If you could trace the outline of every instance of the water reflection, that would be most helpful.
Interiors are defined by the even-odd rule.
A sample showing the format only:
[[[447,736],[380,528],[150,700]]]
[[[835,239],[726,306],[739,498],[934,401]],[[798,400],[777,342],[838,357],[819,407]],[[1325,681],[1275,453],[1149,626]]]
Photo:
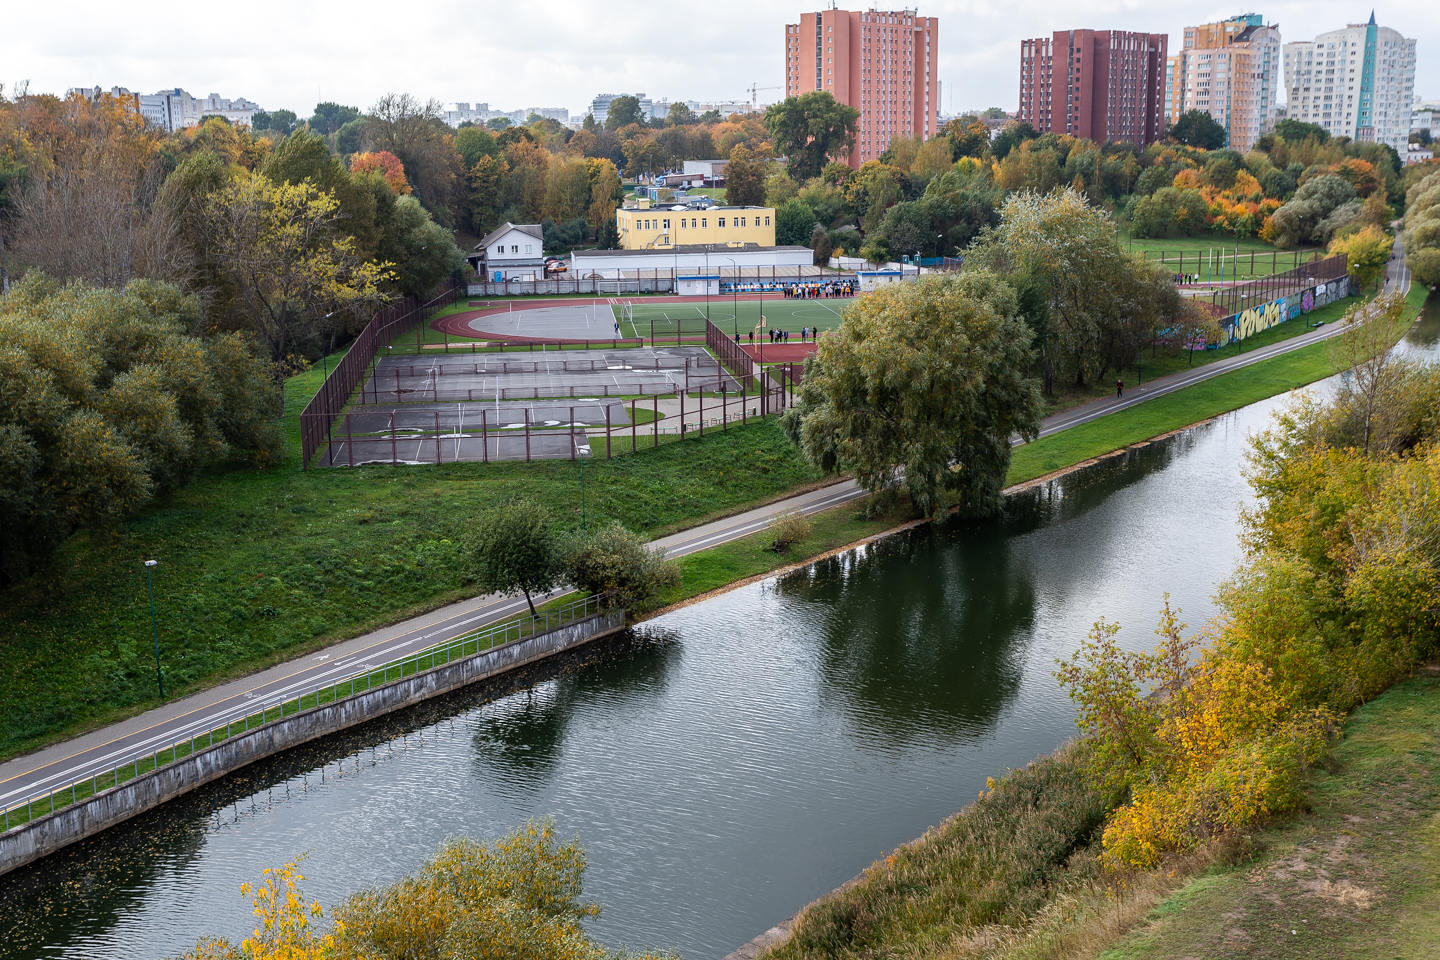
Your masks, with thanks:
[[[667,679],[682,657],[683,647],[675,631],[657,630],[629,633],[609,643],[606,657],[582,670],[570,671],[489,706],[477,714],[473,737],[476,763],[503,776],[518,794],[536,794],[544,789],[562,757],[567,728],[582,712],[578,705],[598,698],[616,704],[653,701],[665,688]]]
[[[253,921],[236,888],[264,868],[308,850],[306,893],[327,904],[411,871],[448,835],[494,838],[528,816],[553,815],[562,833],[579,833],[590,856],[585,892],[607,908],[590,927],[601,941],[635,948],[674,947],[691,960],[719,957],[971,800],[988,775],[1022,764],[1074,734],[1072,707],[1051,676],[1055,657],[1068,654],[1098,615],[1124,621],[1123,643],[1148,646],[1160,594],[1169,589],[1193,624],[1206,618],[1211,590],[1236,561],[1235,510],[1246,494],[1239,470],[1246,432],[1266,423],[1272,404],[1248,408],[1174,442],[1126,452],[1092,471],[1038,487],[993,523],[941,528],[887,540],[665,615],[633,634],[514,680],[515,687],[476,688],[331,738],[207,789],[73,851],[74,877],[52,885],[49,863],[0,912],[0,957],[159,957],[174,954],[205,932],[243,938]],[[85,871],[105,880],[80,897],[72,892]]]
[[[783,598],[815,608],[821,625],[816,661],[828,702],[847,716],[849,734],[858,741],[881,745],[940,739],[964,743],[984,734],[1019,687],[1018,642],[1027,635],[1033,621],[1034,590],[1026,570],[1014,568],[999,522],[957,530],[934,531],[924,528],[827,559],[777,580],[772,589]]]

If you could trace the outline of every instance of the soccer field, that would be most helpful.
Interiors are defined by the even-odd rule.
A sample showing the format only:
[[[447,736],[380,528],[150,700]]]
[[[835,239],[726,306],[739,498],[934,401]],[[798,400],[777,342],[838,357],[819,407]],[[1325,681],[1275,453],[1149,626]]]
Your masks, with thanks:
[[[748,300],[743,298],[715,297],[709,301],[709,319],[723,331],[744,333],[757,327],[763,312],[767,329],[779,329],[798,335],[803,326],[825,331],[839,327],[845,307],[853,301],[849,299]],[[631,320],[625,319],[623,307],[616,307],[622,336],[646,338],[675,336],[677,332],[703,336],[706,313],[706,302],[667,303],[638,300],[630,303]]]

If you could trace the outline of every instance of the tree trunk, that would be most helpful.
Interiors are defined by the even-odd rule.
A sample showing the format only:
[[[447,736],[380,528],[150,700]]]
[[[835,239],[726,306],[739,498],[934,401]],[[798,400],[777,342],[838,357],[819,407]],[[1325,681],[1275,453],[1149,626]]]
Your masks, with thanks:
[[[530,592],[527,588],[522,588],[531,613],[532,617],[538,616]]]
[[[8,271],[3,222],[0,222],[0,295],[7,295],[10,291],[10,279],[8,275]]]

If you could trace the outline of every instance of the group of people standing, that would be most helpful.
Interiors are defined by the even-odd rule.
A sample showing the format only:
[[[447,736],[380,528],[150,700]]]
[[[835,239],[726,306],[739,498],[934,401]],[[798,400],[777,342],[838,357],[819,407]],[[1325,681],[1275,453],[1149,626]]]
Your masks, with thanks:
[[[766,335],[771,344],[780,344],[789,343],[791,336],[791,332],[767,327]],[[800,330],[801,343],[810,342],[816,340],[817,329],[806,326]],[[755,334],[752,330],[747,333],[749,343],[753,345],[755,341]],[[738,332],[733,336],[737,344],[741,338]]]
[[[1177,285],[1186,284],[1195,284],[1200,282],[1199,274],[1194,273],[1177,273],[1173,275],[1173,280]]]
[[[798,299],[848,298],[854,296],[854,281],[850,280],[807,283],[800,283],[788,285],[785,289],[785,298]]]

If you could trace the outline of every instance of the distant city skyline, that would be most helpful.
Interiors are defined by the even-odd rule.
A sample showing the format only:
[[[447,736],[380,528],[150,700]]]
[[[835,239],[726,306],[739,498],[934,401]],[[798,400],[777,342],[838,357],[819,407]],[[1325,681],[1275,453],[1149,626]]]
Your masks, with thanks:
[[[641,89],[657,100],[748,100],[751,83],[760,86],[759,102],[779,100],[785,83],[783,26],[820,6],[737,0],[712,16],[678,18],[673,4],[621,0],[600,7],[575,0],[547,2],[544,25],[496,29],[498,8],[446,0],[406,11],[401,28],[393,7],[352,2],[300,6],[260,0],[220,32],[205,17],[173,17],[168,8],[144,0],[124,6],[95,4],[76,18],[26,4],[10,13],[0,42],[0,80],[7,94],[27,80],[32,92],[62,95],[70,87],[119,85],[143,92],[175,88],[248,97],[267,110],[288,109],[307,117],[317,102],[334,101],[368,110],[386,92],[404,92],[443,103],[483,101],[506,111],[539,105],[562,106],[582,116],[596,93]],[[1084,28],[1166,32],[1177,50],[1186,25],[1214,21],[1252,10],[1279,26],[1284,41],[1299,40],[1369,20],[1371,5],[1329,1],[1250,4],[1245,10],[1194,2],[1138,8],[1113,0],[1083,0],[1063,4],[1025,0],[980,10],[960,0],[918,4],[917,13],[941,18],[938,73],[943,115],[992,105],[1014,111],[1018,102],[1020,41],[1056,30]],[[1440,98],[1440,8],[1422,0],[1375,5],[1378,21],[1418,40],[1415,93],[1427,99]]]

